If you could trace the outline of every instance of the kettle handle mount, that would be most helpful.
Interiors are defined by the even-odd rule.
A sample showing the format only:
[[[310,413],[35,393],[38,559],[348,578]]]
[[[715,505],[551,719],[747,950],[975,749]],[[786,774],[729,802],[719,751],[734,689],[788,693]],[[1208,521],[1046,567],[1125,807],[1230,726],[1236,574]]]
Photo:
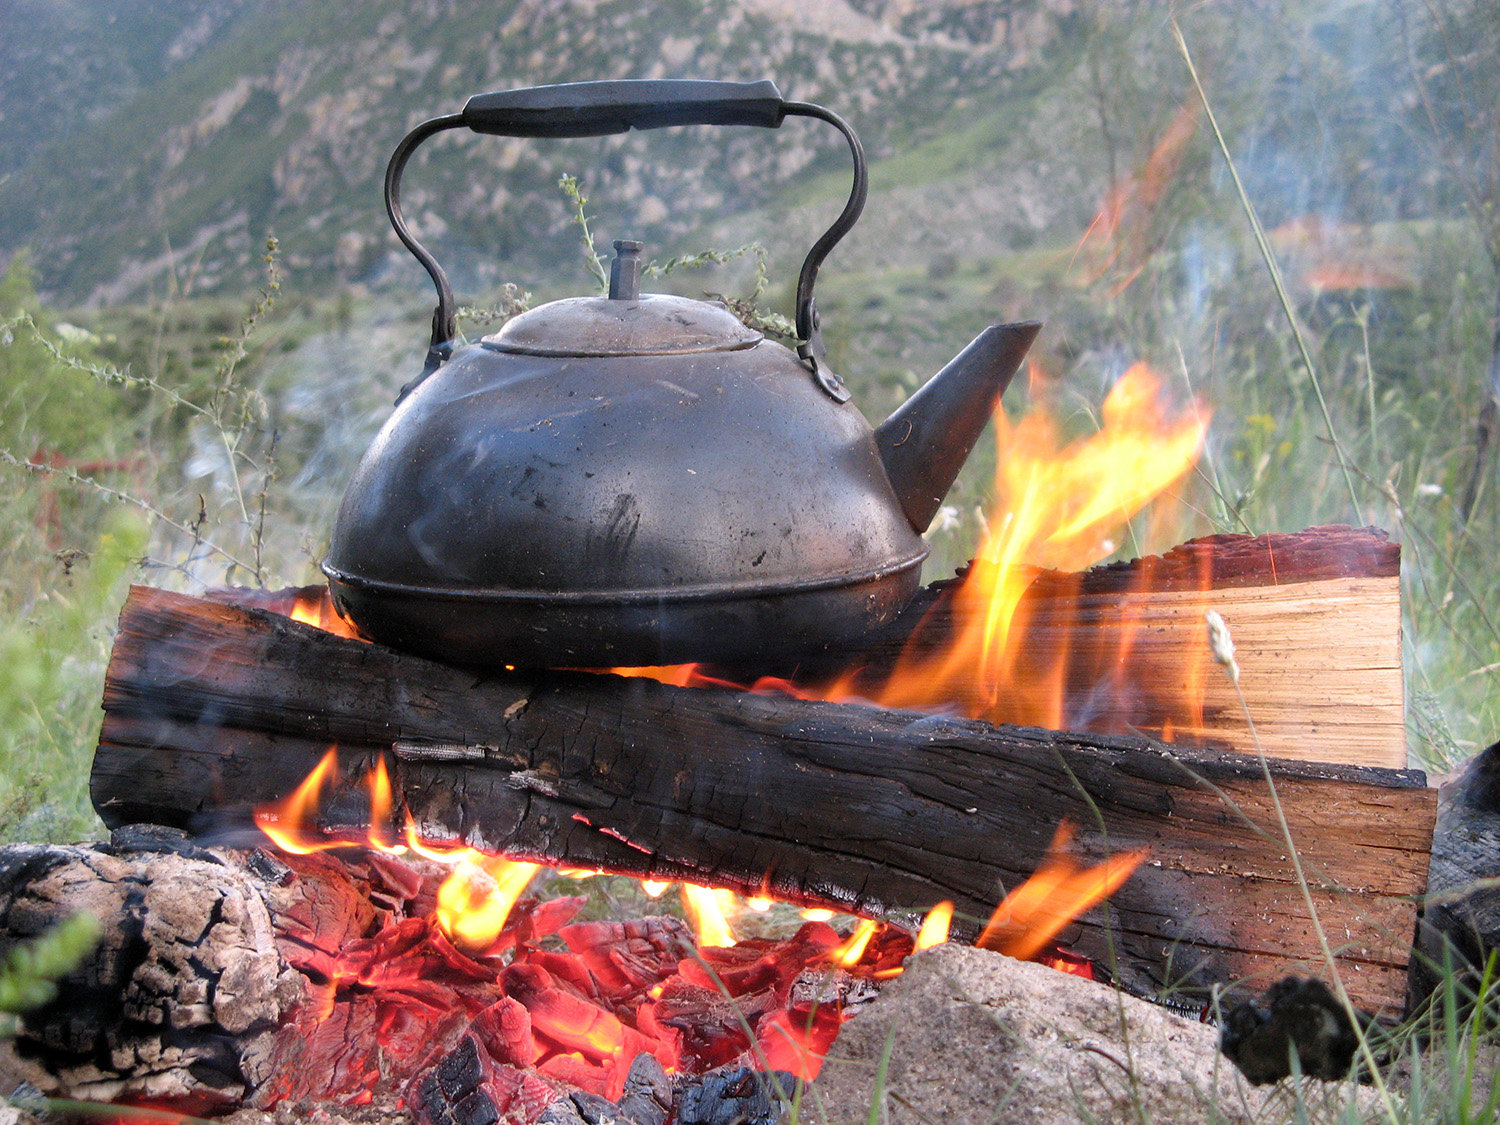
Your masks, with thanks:
[[[821,376],[817,363],[824,351],[812,289],[824,258],[859,218],[867,196],[867,172],[863,149],[851,126],[835,112],[813,103],[785,101],[771,80],[747,83],[671,79],[598,81],[529,87],[471,97],[460,113],[434,118],[419,124],[399,142],[386,169],[384,187],[386,208],[395,233],[431,276],[438,294],[425,376],[448,359],[456,331],[456,304],[448,277],[433,255],[409,232],[399,203],[402,171],[417,147],[436,133],[461,127],[487,135],[547,138],[595,136],[689,124],[738,125],[778,128],[788,115],[822,119],[837,128],[848,142],[854,161],[854,184],[842,212],[810,249],[799,274],[796,301],[796,331],[801,342],[797,353]]]

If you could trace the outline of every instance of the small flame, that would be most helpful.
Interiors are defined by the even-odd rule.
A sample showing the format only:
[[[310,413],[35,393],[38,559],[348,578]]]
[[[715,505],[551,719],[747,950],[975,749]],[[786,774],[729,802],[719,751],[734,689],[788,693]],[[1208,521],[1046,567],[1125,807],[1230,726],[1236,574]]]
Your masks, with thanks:
[[[851,968],[860,962],[871,940],[880,927],[880,923],[869,919],[862,919],[846,942],[830,952],[829,959],[846,968]]]
[[[1093,282],[1115,267],[1117,273],[1110,290],[1117,295],[1142,273],[1157,243],[1155,216],[1180,166],[1189,143],[1198,130],[1202,109],[1197,101],[1184,102],[1140,168],[1111,185],[1102,206],[1078,247],[1078,254],[1094,257],[1094,265],[1086,279]]]
[[[393,805],[393,792],[385,757],[383,753],[377,760],[369,780],[370,805],[369,838],[371,845],[379,851],[396,852],[399,848],[388,836]]]
[[[914,951],[921,951],[945,943],[948,939],[954,908],[953,902],[944,900],[933,907],[928,913],[915,939]]]
[[[348,639],[363,639],[354,627],[340,615],[326,587],[306,587],[296,591],[290,605],[281,611],[294,620],[323,630]]]
[[[735,897],[732,893],[697,885],[683,883],[682,888],[682,899],[685,913],[694,929],[700,947],[728,947],[736,944],[736,938],[726,916],[726,910],[732,909]]]
[[[1072,824],[1065,820],[1059,824],[1045,857],[1031,877],[1002,900],[975,944],[1023,960],[1035,959],[1068,923],[1117,890],[1144,859],[1148,850],[1140,849],[1114,855],[1102,863],[1085,870],[1068,852],[1074,833]]]
[[[503,929],[513,907],[539,869],[539,865],[475,852],[475,858],[460,859],[452,874],[439,887],[435,917],[439,926],[459,948],[469,952],[482,952],[490,947]]]

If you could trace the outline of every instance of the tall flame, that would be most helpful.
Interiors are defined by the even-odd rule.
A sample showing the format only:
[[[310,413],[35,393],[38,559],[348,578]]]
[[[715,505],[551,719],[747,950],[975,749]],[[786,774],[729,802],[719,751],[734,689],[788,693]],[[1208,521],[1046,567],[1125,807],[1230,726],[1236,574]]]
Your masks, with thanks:
[[[1023,595],[1039,568],[1079,571],[1108,557],[1126,523],[1186,473],[1196,461],[1206,433],[1207,415],[1197,410],[1176,419],[1167,416],[1159,377],[1146,365],[1135,364],[1120,377],[1101,406],[1102,427],[1094,434],[1064,444],[1050,415],[1033,410],[1014,423],[997,410],[997,462],[994,509],[1003,514],[989,526],[969,572],[954,594],[955,617],[963,626],[936,651],[920,642],[908,649],[887,681],[873,689],[849,677],[829,689],[830,698],[872,697],[882,705],[904,708],[959,705],[974,717],[1059,728],[1065,725],[1059,683],[1066,653],[1039,669],[1034,652],[1020,662],[1025,623]]]
[[[690,884],[683,884],[681,889],[684,911],[694,929],[700,947],[728,947],[736,944],[736,938],[726,915],[727,910],[732,908],[733,897],[732,892],[722,892],[718,889]]]
[[[283,799],[257,809],[254,814],[255,823],[280,849],[291,854],[306,854],[346,845],[346,841],[320,839],[309,829],[315,822],[321,794],[325,786],[333,784],[338,778],[337,747],[330,747],[314,768],[294,790]]]

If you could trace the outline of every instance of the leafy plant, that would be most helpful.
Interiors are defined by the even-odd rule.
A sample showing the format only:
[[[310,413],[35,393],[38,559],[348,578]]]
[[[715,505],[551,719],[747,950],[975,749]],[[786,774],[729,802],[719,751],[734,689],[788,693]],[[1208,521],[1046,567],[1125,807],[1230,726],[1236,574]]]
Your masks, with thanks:
[[[67,917],[48,930],[31,939],[12,946],[0,964],[0,1012],[13,1016],[27,1012],[51,1002],[57,995],[59,981],[81,963],[97,945],[102,933],[102,922],[92,914],[80,911]],[[12,1034],[14,1029],[0,1029]]]

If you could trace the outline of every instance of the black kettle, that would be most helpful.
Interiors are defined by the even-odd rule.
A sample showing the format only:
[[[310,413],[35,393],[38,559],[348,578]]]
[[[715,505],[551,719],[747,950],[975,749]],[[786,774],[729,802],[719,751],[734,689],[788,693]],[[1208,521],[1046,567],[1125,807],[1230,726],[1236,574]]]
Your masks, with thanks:
[[[386,172],[386,202],[396,233],[431,275],[439,294],[427,363],[356,468],[337,516],[324,569],[339,609],[369,638],[451,663],[476,666],[612,667],[705,661],[722,665],[776,667],[850,644],[893,618],[918,589],[926,529],[1039,328],[1033,323],[989,327],[885,422],[872,430],[824,359],[813,289],[820,264],[864,208],[867,180],[862,146],[848,124],[823,106],[783,100],[773,82],[617,81],[537,87],[473,97],[460,113],[425,121],[401,141]],[[639,292],[640,243],[618,241],[609,297],[565,298],[528,311],[477,343],[454,347],[455,302],[445,272],[405,226],[398,197],[403,167],[420,142],[447,128],[525,137],[586,136],[688,124],[778,126],[790,115],[822,119],[843,133],[854,158],[854,185],[843,211],[807,254],[796,290],[796,351],[746,326],[722,304]]]

